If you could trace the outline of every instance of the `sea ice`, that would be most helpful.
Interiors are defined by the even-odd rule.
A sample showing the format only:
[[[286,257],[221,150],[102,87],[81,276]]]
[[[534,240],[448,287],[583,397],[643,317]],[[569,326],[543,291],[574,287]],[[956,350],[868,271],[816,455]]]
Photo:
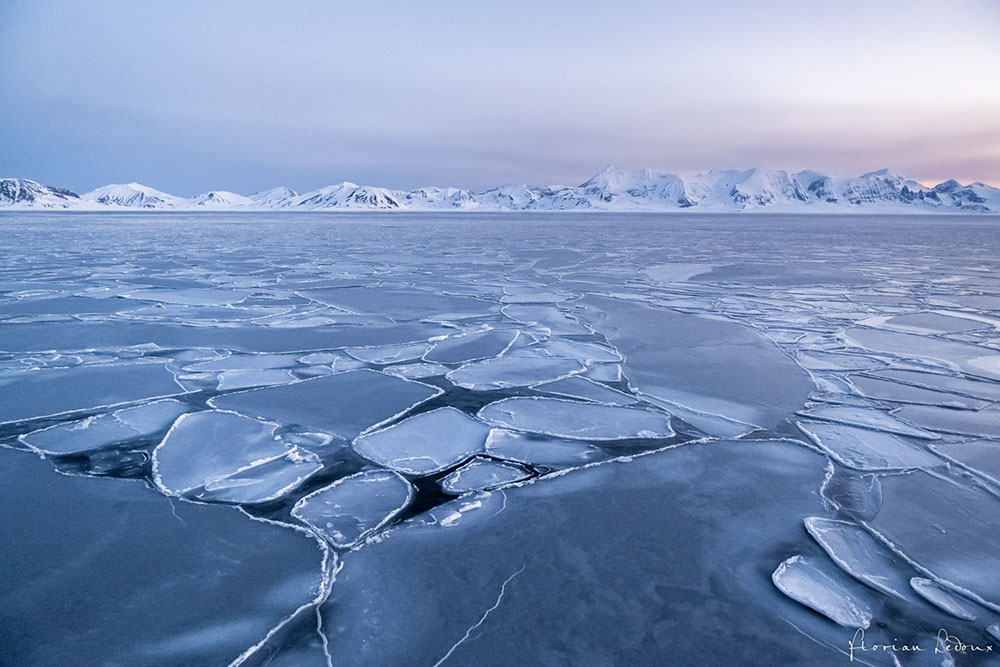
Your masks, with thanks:
[[[865,396],[878,400],[905,403],[940,406],[950,408],[970,410],[977,410],[989,405],[987,401],[979,400],[956,394],[942,392],[872,377],[860,376],[851,376],[850,383]]]
[[[981,475],[1000,487],[1000,442],[992,441],[975,441],[973,442],[949,443],[935,443],[930,446],[933,451],[956,463]]]
[[[385,525],[409,505],[416,493],[407,480],[395,472],[381,470],[362,472],[343,478],[304,497],[297,502],[291,511],[292,515],[316,530],[338,548],[352,548]]]
[[[513,663],[531,665],[663,665],[716,665],[835,664],[848,658],[830,647],[847,643],[844,631],[780,595],[762,570],[778,546],[800,538],[802,510],[821,508],[814,492],[822,479],[822,457],[793,443],[718,442],[680,447],[636,458],[630,463],[610,462],[572,471],[539,482],[459,499],[396,525],[379,540],[345,556],[329,601],[322,608],[333,664],[433,665],[452,652],[442,666],[511,664],[511,637],[518,637]],[[771,636],[776,618],[785,618],[821,641],[773,642],[762,657],[759,643],[745,641],[746,636]],[[465,643],[455,644],[492,607],[487,622]],[[551,600],[560,600],[560,613],[552,613]]]
[[[1000,366],[993,368],[989,361],[1000,359],[1000,355],[988,348],[928,336],[859,327],[852,327],[843,334],[848,343],[871,350],[888,353],[900,357],[936,360],[955,367],[969,374],[989,379],[1000,379]]]
[[[5,482],[0,487],[0,506],[16,520],[7,520],[0,549],[5,574],[0,583],[2,634],[0,662],[11,665],[106,666],[154,667],[162,665],[224,665],[232,663],[299,608],[319,601],[327,575],[318,541],[303,532],[251,519],[229,507],[171,501],[140,482],[56,474],[47,463],[21,451],[3,451]]]
[[[381,365],[407,361],[420,358],[431,346],[427,343],[414,343],[410,344],[383,346],[350,348],[344,350],[348,355],[362,362]]]
[[[934,575],[934,579],[943,580],[980,598],[996,611],[1000,611],[1000,580],[994,574],[1000,570],[1000,554],[996,543],[1000,530],[1000,500],[983,489],[960,484],[953,480],[923,471],[908,474],[886,476],[881,479],[882,501],[878,513],[866,523],[884,540]]]
[[[571,359],[528,356],[507,356],[480,361],[472,362],[450,372],[446,376],[453,384],[467,389],[478,390],[492,390],[531,385],[572,375],[584,370],[584,364]]]
[[[814,386],[807,373],[767,338],[746,326],[604,297],[586,296],[580,302],[586,309],[577,314],[605,336],[625,358],[625,373],[633,390],[678,404],[700,413],[716,414],[747,424],[771,428],[799,408]]]
[[[425,361],[449,364],[454,363],[465,363],[471,361],[499,356],[506,350],[518,339],[520,333],[517,329],[509,331],[491,331],[472,333],[459,336],[450,336],[436,343],[423,357]]]
[[[927,429],[947,433],[988,438],[1000,438],[1000,407],[992,405],[977,411],[951,409],[946,407],[941,407],[922,405],[904,405],[896,414],[914,424]]]
[[[479,417],[496,426],[565,438],[588,440],[614,440],[640,438],[668,438],[674,436],[669,415],[638,409],[594,404],[550,398],[515,397],[501,400],[487,405],[479,411]]]
[[[839,567],[858,580],[887,595],[900,599],[906,599],[908,565],[899,559],[862,528],[850,522],[819,517],[807,517],[804,521],[807,531]]]
[[[485,451],[494,457],[557,469],[574,467],[602,459],[610,458],[609,454],[598,448],[578,440],[561,439],[495,428],[491,430],[485,445]]]
[[[445,470],[477,452],[482,452],[490,427],[452,407],[444,407],[413,416],[386,428],[365,434],[354,440],[353,447],[358,454],[385,467],[407,474],[421,476]]]
[[[288,369],[266,369],[264,370],[240,370],[224,371],[218,375],[217,390],[222,391],[269,385],[286,384],[298,380]]]
[[[781,563],[772,575],[773,582],[780,590],[791,598],[831,619],[835,622],[847,628],[868,628],[872,619],[872,611],[869,605],[849,588],[848,581],[836,570],[823,566],[821,561],[796,555]]]
[[[536,324],[548,330],[554,335],[591,334],[590,329],[554,306],[524,305],[507,305],[502,308],[502,313],[514,321],[524,324]]]
[[[326,432],[347,440],[353,439],[362,431],[379,425],[442,393],[439,388],[369,370],[355,370],[306,380],[291,384],[258,389],[215,397],[209,402],[212,407],[231,410],[249,415]]]
[[[920,577],[913,577],[910,581],[913,590],[930,603],[951,615],[966,620],[976,620],[978,611],[972,603],[941,587],[931,580]]]
[[[625,406],[636,404],[639,400],[632,396],[579,376],[573,376],[562,379],[533,386],[532,389],[544,393],[580,399],[611,405]]]
[[[530,471],[522,466],[515,463],[500,461],[479,457],[475,457],[470,461],[451,473],[440,481],[441,488],[446,492],[460,495],[473,491],[492,489],[502,485],[526,479],[532,475]]]
[[[836,423],[812,422],[797,421],[796,424],[800,430],[842,465],[865,471],[917,468],[941,465],[942,461],[927,451],[910,444],[888,433]]]
[[[274,434],[278,424],[265,422],[230,412],[211,410],[181,416],[153,452],[153,478],[158,488],[169,495],[179,495],[203,500],[242,503],[258,503],[277,499],[293,490],[324,466],[312,452],[287,444]]]
[[[137,401],[142,399],[163,397],[183,393],[182,388],[162,362],[100,365],[18,372],[0,376],[0,391],[5,397],[0,403],[0,423],[20,420]]]
[[[890,369],[872,373],[873,376],[883,377],[916,386],[938,391],[956,393],[989,401],[1000,401],[1000,383],[978,380],[973,380],[965,377],[899,369]]]
[[[235,370],[258,370],[288,368],[296,366],[298,355],[290,354],[260,354],[258,355],[237,355],[185,365],[183,370],[190,373],[213,372],[219,372]]]
[[[883,411],[846,406],[825,405],[815,405],[806,410],[798,412],[800,415],[811,418],[851,425],[868,429],[923,439],[939,439],[937,435],[901,420]]]
[[[20,441],[35,451],[43,454],[60,456],[86,452],[114,445],[125,441],[152,436],[167,429],[180,415],[188,411],[188,407],[178,401],[168,399],[123,409],[110,413],[72,422],[59,424],[20,436]]]
[[[407,364],[399,364],[385,367],[380,370],[385,373],[404,378],[411,379],[418,379],[445,375],[451,369],[438,363],[420,362]]]

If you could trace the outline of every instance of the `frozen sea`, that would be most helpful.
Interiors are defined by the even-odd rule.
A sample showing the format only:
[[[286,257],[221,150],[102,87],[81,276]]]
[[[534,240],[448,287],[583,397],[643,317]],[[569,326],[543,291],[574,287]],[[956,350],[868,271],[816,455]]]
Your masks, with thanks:
[[[958,666],[1000,664],[1000,217],[563,214],[62,214],[0,213],[0,573],[0,664],[14,666],[270,665],[276,667],[526,665]]]

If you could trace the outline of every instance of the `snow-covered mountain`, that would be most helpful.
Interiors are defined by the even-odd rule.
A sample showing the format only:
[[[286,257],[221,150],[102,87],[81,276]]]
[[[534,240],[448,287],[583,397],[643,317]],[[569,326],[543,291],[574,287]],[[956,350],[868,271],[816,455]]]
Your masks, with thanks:
[[[0,178],[0,207],[37,208],[65,208],[72,207],[80,202],[79,195],[68,190],[42,184],[28,179],[8,178]]]
[[[192,205],[201,207],[212,208],[231,208],[252,206],[256,203],[252,198],[231,192],[225,191],[210,191],[196,196],[189,201]]]
[[[111,184],[96,189],[85,194],[81,198],[85,204],[90,203],[113,207],[167,209],[186,208],[187,200],[181,197],[171,195],[134,182],[127,184]]]
[[[910,212],[1000,212],[1000,189],[979,182],[963,185],[951,179],[931,188],[884,169],[844,179],[809,170],[793,173],[777,170],[717,170],[686,176],[643,169],[627,170],[608,167],[578,186],[505,185],[478,192],[454,188],[425,187],[413,190],[397,190],[345,182],[302,194],[282,186],[247,196],[225,191],[210,191],[191,198],[178,197],[135,183],[105,186],[79,197],[72,192],[22,179],[0,179],[0,207],[89,209],[96,210],[135,208],[181,210],[360,210],[599,211],[784,211],[905,213]]]

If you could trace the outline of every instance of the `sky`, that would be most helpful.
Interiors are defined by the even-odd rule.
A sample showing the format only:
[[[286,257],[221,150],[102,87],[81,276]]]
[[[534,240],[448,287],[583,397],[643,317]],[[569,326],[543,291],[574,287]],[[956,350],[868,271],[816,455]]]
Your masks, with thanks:
[[[84,192],[104,184],[137,181],[184,197],[215,188],[248,193],[283,184],[301,192],[344,180],[403,189],[429,185],[481,188],[508,183],[579,184],[605,166],[646,167],[682,174],[713,168],[812,169],[846,177],[885,167],[930,185],[949,178],[1000,184],[1000,3],[995,0],[901,1],[620,0],[616,2],[474,2],[469,0],[263,1],[0,0],[0,177],[23,177]]]

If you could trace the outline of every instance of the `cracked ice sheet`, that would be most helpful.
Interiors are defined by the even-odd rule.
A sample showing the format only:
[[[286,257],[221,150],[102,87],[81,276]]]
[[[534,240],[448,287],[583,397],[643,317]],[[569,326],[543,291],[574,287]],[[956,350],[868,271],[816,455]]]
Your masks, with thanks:
[[[321,582],[323,555],[315,539],[296,531],[252,520],[233,508],[171,501],[137,481],[104,480],[56,474],[48,464],[27,453],[7,450],[0,453],[8,480],[0,487],[0,505],[19,520],[7,522],[0,548],[6,574],[0,580],[0,661],[14,665],[73,665],[77,667],[157,667],[168,664],[229,664],[300,607],[315,600]]]
[[[518,330],[509,331],[494,331],[478,332],[461,335],[450,336],[436,343],[433,348],[426,352],[423,357],[424,361],[442,363],[462,363],[499,356],[517,340],[520,334]]]
[[[322,608],[335,664],[434,664],[455,648],[445,665],[509,664],[512,636],[517,638],[516,663],[536,665],[603,664],[662,665],[666,655],[673,664],[739,664],[751,667],[785,664],[821,665],[848,658],[813,641],[770,642],[764,655],[746,636],[768,636],[782,617],[833,645],[844,645],[843,631],[781,595],[771,584],[775,545],[801,541],[801,517],[820,506],[814,490],[821,484],[823,459],[808,449],[788,443],[715,442],[672,449],[637,458],[627,464],[611,462],[492,494],[479,500],[486,510],[479,518],[431,525],[416,518],[388,531],[381,540],[347,556],[329,602]],[[494,604],[496,608],[466,642],[459,641]],[[471,504],[466,497],[434,510],[448,517],[448,508]],[[523,571],[501,591],[504,582],[523,567]],[[551,613],[557,599],[561,613]]]
[[[5,398],[0,402],[0,423],[15,421],[130,402],[148,398],[157,398],[185,393],[163,363],[139,363],[99,365],[74,368],[16,372],[0,376],[0,390]]]
[[[352,313],[382,316],[386,316],[398,321],[427,319],[437,321],[474,318],[498,314],[499,304],[470,297],[444,294],[421,290],[389,287],[372,288],[368,287],[349,287],[339,289],[302,293],[318,301]]]
[[[988,402],[967,397],[957,394],[941,392],[883,379],[864,376],[852,376],[849,381],[862,395],[876,400],[938,406],[969,410],[978,410],[990,404]]]
[[[670,423],[670,414],[638,409],[572,401],[562,399],[515,397],[488,404],[479,411],[478,416],[495,426],[563,438],[589,440],[617,440],[639,438],[669,438],[675,435]]]
[[[269,387],[215,397],[208,402],[213,407],[232,410],[244,414],[323,431],[350,441],[363,431],[381,424],[442,393],[438,388],[370,370],[353,370],[274,387]]]
[[[483,450],[490,427],[455,408],[448,406],[410,417],[384,429],[367,433],[355,439],[352,446],[358,454],[385,467],[407,474],[420,476],[442,471]]]
[[[937,435],[879,410],[852,406],[821,404],[816,404],[798,413],[809,418],[845,424],[862,428],[922,439],[939,439]]]
[[[952,392],[990,401],[1000,401],[1000,383],[978,380],[957,376],[909,370],[891,369],[869,373],[873,376],[889,379],[936,391]]]
[[[819,517],[807,517],[804,523],[809,533],[838,566],[853,577],[878,591],[902,600],[908,599],[909,584],[908,577],[913,571],[906,563],[896,556],[861,527],[850,522]]]
[[[919,447],[910,444],[888,433],[843,424],[799,421],[796,426],[814,442],[842,465],[863,471],[905,469],[940,466],[944,463],[934,455]]]
[[[847,329],[843,336],[849,344],[879,352],[888,353],[898,357],[925,358],[945,363],[971,375],[994,380],[1000,379],[1000,354],[989,348],[926,336],[859,327]]]
[[[20,436],[19,441],[38,453],[61,456],[81,453],[103,448],[129,440],[151,436],[164,431],[182,414],[188,411],[188,407],[177,401],[169,399],[119,410],[112,413],[56,425]]]
[[[1000,612],[1000,580],[995,575],[1000,569],[1000,500],[981,489],[969,487],[927,472],[920,471],[909,474],[888,476],[881,480],[882,502],[877,514],[866,523],[886,541],[919,565],[953,586],[969,591]]]
[[[390,521],[410,504],[415,494],[413,487],[399,474],[388,471],[365,471],[341,479],[306,496],[297,502],[291,511],[292,515],[315,529],[338,548],[350,548],[356,545]]]
[[[585,297],[579,301],[588,309],[576,314],[604,334],[625,358],[625,373],[633,390],[685,406],[696,412],[714,414],[769,429],[800,408],[814,386],[806,372],[780,351],[773,342],[745,326],[601,297]]]
[[[978,437],[1000,438],[1000,408],[995,404],[978,411],[958,410],[942,407],[922,405],[904,405],[897,414],[902,418],[918,426],[935,431]]]
[[[276,425],[229,412],[211,410],[184,415],[176,422],[152,454],[153,479],[158,488],[167,494],[207,501],[243,503],[258,503],[277,499],[295,489],[323,467],[316,454],[285,442],[275,435]]]
[[[566,378],[533,386],[532,389],[544,393],[573,398],[577,398],[604,404],[622,406],[633,405],[638,402],[637,398],[593,381],[577,376]]]
[[[531,356],[507,356],[469,363],[446,374],[447,379],[457,386],[472,390],[483,391],[532,385],[565,377],[582,372],[585,368],[583,363],[572,359]]]
[[[981,475],[1000,487],[1000,442],[994,441],[975,441],[973,442],[931,444],[931,449],[939,454],[956,463]]]

